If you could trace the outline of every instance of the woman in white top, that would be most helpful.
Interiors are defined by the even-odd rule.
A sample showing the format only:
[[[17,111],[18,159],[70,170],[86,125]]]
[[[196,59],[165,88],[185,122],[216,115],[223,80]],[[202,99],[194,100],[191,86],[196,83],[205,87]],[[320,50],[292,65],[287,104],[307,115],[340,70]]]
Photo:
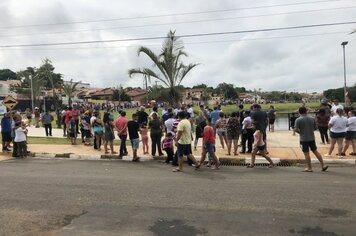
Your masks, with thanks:
[[[348,120],[347,119],[343,114],[343,109],[339,108],[336,111],[336,115],[331,118],[329,122],[330,135],[331,139],[331,144],[329,149],[328,154],[324,155],[327,157],[330,157],[336,143],[338,144],[338,152],[337,156],[340,158],[343,158],[342,152],[343,148],[343,139],[345,138],[347,129],[347,124]]]
[[[354,110],[348,112],[348,116],[349,116],[347,124],[347,131],[345,139],[344,150],[343,148],[342,154],[345,155],[348,148],[351,143],[352,147],[352,151],[349,155],[356,156],[356,110]]]

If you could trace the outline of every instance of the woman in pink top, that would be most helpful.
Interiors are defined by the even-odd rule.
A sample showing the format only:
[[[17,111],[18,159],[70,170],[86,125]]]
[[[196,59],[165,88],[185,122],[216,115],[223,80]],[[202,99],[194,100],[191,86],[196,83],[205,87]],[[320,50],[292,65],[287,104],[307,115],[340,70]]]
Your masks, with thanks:
[[[207,124],[204,128],[202,136],[203,140],[203,146],[201,159],[199,163],[196,167],[197,170],[205,160],[206,159],[206,155],[208,152],[213,159],[215,166],[212,167],[213,170],[219,169],[220,163],[216,155],[215,154],[215,136],[214,131],[211,125],[211,118],[208,118],[207,120]]]

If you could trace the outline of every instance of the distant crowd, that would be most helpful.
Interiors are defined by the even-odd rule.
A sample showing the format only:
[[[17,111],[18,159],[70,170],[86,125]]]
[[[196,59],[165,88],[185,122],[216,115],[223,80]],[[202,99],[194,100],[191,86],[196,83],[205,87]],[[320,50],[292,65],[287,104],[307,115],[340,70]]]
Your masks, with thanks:
[[[183,105],[174,108],[158,107],[154,106],[148,114],[145,107],[139,107],[132,117],[126,118],[126,110],[120,110],[118,117],[114,117],[114,107],[107,106],[104,113],[94,107],[84,105],[80,107],[76,105],[64,109],[61,113],[61,121],[63,125],[63,136],[67,137],[73,145],[78,144],[78,138],[83,145],[90,146],[99,151],[103,148],[105,154],[116,154],[121,158],[129,153],[125,144],[128,138],[131,143],[133,161],[141,161],[137,151],[141,142],[143,154],[166,156],[166,163],[170,163],[175,166],[174,171],[183,171],[183,157],[186,156],[189,164],[199,168],[207,156],[208,160],[207,165],[214,169],[219,169],[219,160],[215,153],[217,147],[216,138],[218,138],[219,148],[226,149],[228,155],[238,155],[238,147],[241,146],[240,153],[247,153],[252,155],[251,164],[247,167],[254,167],[255,157],[258,154],[266,158],[270,163],[269,167],[275,166],[268,155],[267,142],[267,128],[273,133],[277,112],[272,105],[266,112],[262,110],[260,104],[254,104],[246,108],[242,105],[228,116],[217,106],[211,109],[202,105],[194,111],[192,105]],[[356,155],[356,112],[350,103],[344,108],[336,99],[332,104],[322,103],[319,108],[315,117],[311,118],[308,114],[312,110],[303,104],[298,111],[298,116],[291,114],[290,125],[293,129],[293,136],[296,132],[300,134],[300,144],[306,159],[310,159],[309,150],[313,152],[322,163],[322,169],[326,170],[315,144],[314,130],[318,129],[320,133],[322,144],[330,144],[329,152],[325,156],[330,157],[337,143],[338,148],[337,155],[340,159],[347,155]],[[7,113],[1,121],[3,146],[3,151],[10,151],[10,143],[13,142],[14,146],[13,152],[14,156],[23,157],[27,156],[26,141],[27,127],[20,114]],[[33,114],[28,109],[24,117],[30,125],[33,118],[36,128],[41,124],[45,129],[46,136],[52,136],[52,122],[54,118],[49,111],[41,113],[36,107]],[[196,150],[198,145],[202,146],[201,160],[197,162],[192,154],[192,149]],[[119,137],[120,141],[118,152],[115,151],[114,142],[115,137]],[[348,146],[352,146],[352,152],[347,154]],[[311,172],[311,165],[306,169]],[[150,139],[151,146],[148,145]]]

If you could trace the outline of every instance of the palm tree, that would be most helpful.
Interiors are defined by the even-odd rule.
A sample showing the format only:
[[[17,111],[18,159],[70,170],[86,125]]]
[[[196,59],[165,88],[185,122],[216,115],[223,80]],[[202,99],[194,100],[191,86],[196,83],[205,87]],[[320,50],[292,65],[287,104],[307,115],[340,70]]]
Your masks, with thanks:
[[[63,83],[62,87],[63,91],[68,98],[68,105],[70,106],[72,105],[72,101],[73,93],[77,91],[77,85],[81,82],[73,82],[73,79],[71,79],[69,83]]]
[[[175,36],[175,31],[170,31],[167,36],[167,37],[162,46],[161,54],[157,55],[152,51],[148,48],[143,46],[138,49],[138,56],[142,53],[146,54],[154,63],[154,67],[158,67],[158,71],[156,72],[149,68],[139,68],[131,69],[127,72],[131,78],[135,74],[141,74],[147,76],[149,80],[152,78],[156,79],[162,82],[165,87],[169,88],[170,99],[169,104],[174,105],[178,103],[180,99],[180,94],[177,88],[185,77],[192,69],[199,64],[192,64],[186,65],[181,62],[181,56],[188,56],[186,52],[183,50],[184,48],[183,44],[179,37]]]

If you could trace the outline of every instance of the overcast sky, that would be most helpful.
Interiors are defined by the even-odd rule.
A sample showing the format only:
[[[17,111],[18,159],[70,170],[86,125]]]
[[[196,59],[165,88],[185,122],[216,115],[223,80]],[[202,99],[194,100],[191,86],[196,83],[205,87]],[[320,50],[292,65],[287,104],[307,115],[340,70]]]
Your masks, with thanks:
[[[12,45],[138,38],[165,36],[171,28],[178,35],[237,31],[356,21],[356,0],[325,1],[307,0],[222,0],[216,1],[208,0],[181,0],[177,1],[157,0],[70,0],[0,0],[0,46]],[[188,86],[204,83],[210,86],[215,86],[221,82],[232,83],[236,86],[267,91],[275,90],[319,92],[325,89],[343,87],[343,62],[341,41],[349,41],[346,50],[347,85],[356,84],[356,34],[347,34],[356,28],[356,24],[345,25],[224,35],[182,38],[189,57],[183,59],[187,63],[201,63],[198,67],[188,75],[182,84]],[[140,41],[35,47],[0,48],[0,69],[8,68],[16,72],[30,66],[40,66],[42,58],[50,58],[57,72],[65,75],[64,79],[90,83],[92,87],[131,86],[143,86],[142,76],[128,78],[127,69],[153,65],[145,55],[137,56],[137,48],[141,45],[148,46],[158,53],[163,40]],[[93,22],[94,20],[131,18],[123,20]],[[57,23],[80,22],[87,23],[65,24]],[[179,14],[188,13],[205,12],[198,14]],[[298,4],[306,2],[315,2],[311,4]],[[288,6],[275,6],[284,4],[291,4]],[[143,16],[158,16],[148,18]]]

